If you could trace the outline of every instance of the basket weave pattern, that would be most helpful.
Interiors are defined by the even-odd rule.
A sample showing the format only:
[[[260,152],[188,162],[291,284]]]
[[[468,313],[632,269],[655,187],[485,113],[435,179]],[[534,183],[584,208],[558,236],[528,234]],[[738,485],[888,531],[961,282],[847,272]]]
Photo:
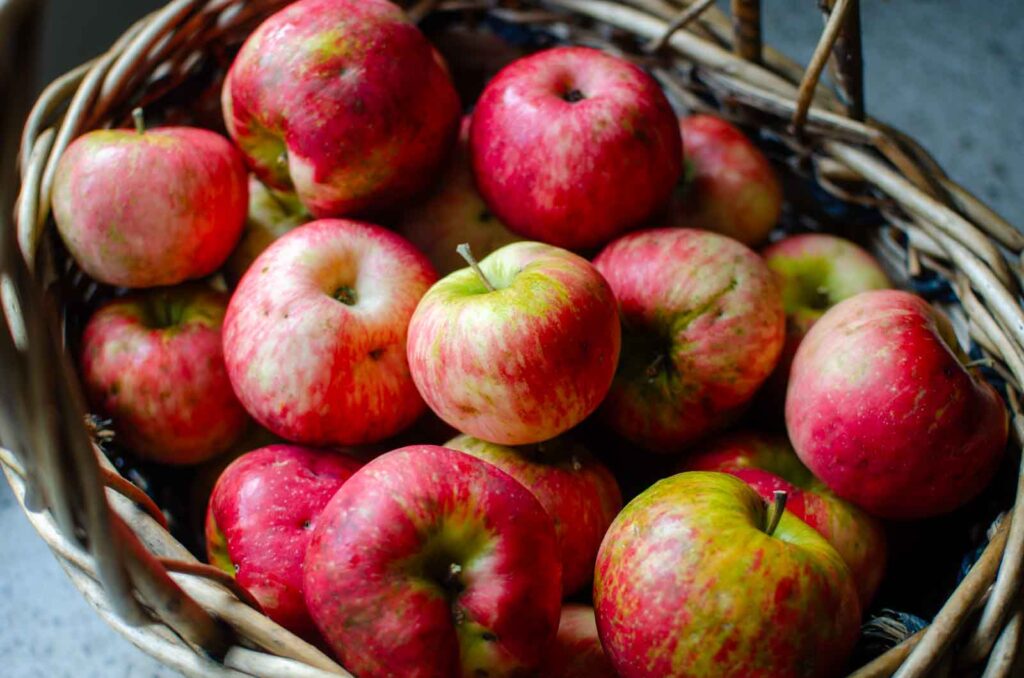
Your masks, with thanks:
[[[0,363],[11,400],[0,413],[0,465],[31,520],[75,585],[105,619],[145,652],[190,676],[349,676],[332,658],[268,620],[231,578],[196,560],[167,530],[162,513],[144,493],[121,476],[98,450],[96,432],[83,424],[86,407],[64,341],[81,320],[78,311],[97,287],[61,256],[50,218],[49,200],[57,162],[71,141],[88,130],[127,123],[130,109],[166,101],[205,73],[230,63],[230,53],[261,20],[286,3],[281,0],[176,0],[132,26],[107,52],[56,80],[42,94],[24,125],[19,161],[20,189],[13,229],[5,229],[0,261],[0,291],[6,324],[0,322]],[[931,271],[950,283],[959,302],[953,317],[1006,383],[1013,443],[1019,450],[1024,430],[1018,399],[1024,379],[1024,314],[1018,301],[1024,236],[957,184],[909,137],[865,116],[863,105],[858,0],[821,0],[828,21],[810,64],[805,70],[761,43],[758,0],[733,0],[732,19],[707,0],[491,0],[422,0],[404,4],[416,22],[437,14],[475,26],[485,17],[550,33],[555,39],[596,46],[632,59],[652,72],[672,99],[693,111],[710,111],[767,131],[782,144],[794,172],[811,176],[837,200],[878,210],[888,224],[868,235],[897,281],[905,282]],[[997,526],[983,553],[929,626],[855,672],[855,676],[927,676],[943,670],[983,671],[987,678],[1010,675],[1024,632],[1024,611],[1018,598],[1024,561],[1024,494],[1018,479],[1018,500]],[[826,66],[831,66],[840,94],[818,83]]]

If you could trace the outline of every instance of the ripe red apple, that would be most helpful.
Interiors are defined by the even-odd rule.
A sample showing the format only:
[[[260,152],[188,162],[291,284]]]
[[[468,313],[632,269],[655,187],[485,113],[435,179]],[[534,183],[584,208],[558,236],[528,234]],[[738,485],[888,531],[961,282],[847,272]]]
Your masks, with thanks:
[[[430,184],[456,138],[461,105],[443,62],[422,34],[395,4],[381,0],[298,0],[271,16],[247,39],[228,73],[223,89],[223,105],[227,130],[242,150],[250,167],[270,188],[296,191],[303,203],[317,217],[373,212],[411,198]]]
[[[793,363],[786,403],[786,421],[790,439],[804,464],[837,494],[878,516],[904,519],[928,517],[952,511],[979,493],[991,479],[1005,450],[1009,420],[1001,398],[975,369],[964,366],[969,360],[959,345],[949,320],[920,297],[899,290],[866,291],[837,304],[816,322],[802,342]]]
[[[608,245],[593,262],[611,285],[619,304],[623,328],[622,360],[604,407],[604,419],[622,435],[654,452],[676,453],[703,436],[731,422],[774,368],[783,344],[785,325],[780,294],[770,271],[756,254],[733,239],[713,233],[689,229],[656,229],[629,234]]]
[[[52,200],[55,221],[66,246],[80,267],[95,280],[112,285],[136,288],[171,285],[210,274],[220,267],[238,240],[246,215],[247,179],[241,156],[227,139],[212,132],[196,128],[172,127],[143,130],[140,120],[138,130],[119,129],[91,131],[75,140],[60,158],[54,180]]]
[[[685,458],[679,470],[717,471],[729,473],[745,481],[766,501],[771,501],[776,490],[788,492],[786,510],[818,531],[837,551],[849,568],[858,591],[861,608],[865,610],[871,601],[884,574],[887,550],[884,531],[880,523],[853,505],[837,497],[801,463],[786,439],[782,436],[748,433],[736,433],[718,439],[694,455]]]
[[[688,472],[661,480],[629,503],[612,524],[599,553],[595,576],[594,601],[600,638],[614,668],[622,678],[675,678],[705,676],[833,676],[842,668],[859,635],[860,611],[851,575],[839,555],[817,532],[786,511],[775,521],[757,493],[739,479],[722,473]]]
[[[301,224],[310,220],[310,216],[294,194],[270,190],[254,176],[250,174],[248,213],[243,232],[238,244],[225,263],[225,272],[229,281],[236,284],[248,269],[251,264],[272,242]]]
[[[221,344],[222,323],[228,301],[226,295],[196,285],[183,287],[148,291],[107,302],[89,319],[82,337],[81,368],[86,391],[92,405],[112,419],[117,437],[142,458],[169,464],[196,464],[225,451],[245,431],[247,415],[233,392],[225,368]]]
[[[635,65],[597,50],[583,47],[559,47],[522,58],[505,67],[484,89],[474,111],[471,132],[471,151],[479,190],[495,214],[516,234],[571,249],[594,247],[641,223],[665,206],[682,169],[682,150],[676,117],[656,81]]]
[[[594,609],[589,606],[577,604],[566,604],[562,609],[557,636],[546,657],[540,672],[540,678],[619,678],[603,650],[597,630]]]
[[[395,229],[425,253],[440,275],[444,276],[465,266],[465,262],[455,250],[460,243],[467,243],[477,256],[484,256],[509,243],[519,240],[488,208],[476,187],[468,147],[470,116],[463,117],[458,145],[435,191],[423,201],[406,209]]]
[[[261,448],[245,453],[229,465],[217,480],[208,505],[205,530],[209,562],[236,577],[237,581],[255,597],[269,617],[294,633],[311,641],[317,641],[317,632],[309,615],[303,595],[303,564],[306,548],[321,511],[346,480],[362,466],[362,461],[343,453],[281,444]]]
[[[529,446],[509,447],[486,442],[466,435],[460,435],[445,443],[445,447],[461,451],[493,464],[530,490],[553,519],[559,545],[559,552],[562,564],[562,593],[566,597],[592,581],[596,555],[602,539],[609,525],[622,507],[622,497],[614,476],[579,443],[559,438]]]
[[[347,220],[320,220],[298,227],[279,239],[260,255],[235,289],[224,324],[224,353],[232,385],[248,412],[267,429],[288,440],[314,445],[338,444],[350,445],[377,441],[393,435],[415,420],[425,407],[410,376],[405,354],[406,329],[417,303],[436,278],[428,261],[399,235],[377,226]]]
[[[505,246],[471,267],[450,274],[427,291],[410,321],[408,337],[408,358],[414,381],[427,404],[442,419],[460,431],[498,444],[519,445],[548,440],[571,428],[593,412],[608,391],[619,356],[620,330],[615,301],[607,282],[588,261],[568,251],[536,242],[521,242]]]
[[[411,678],[533,675],[556,634],[559,619],[561,572],[553,523],[537,499],[513,478],[488,463],[459,452],[425,444],[391,451],[369,463],[348,480],[325,508],[310,540],[305,563],[305,596],[312,617],[345,667],[362,678],[401,676]]]
[[[787,237],[765,248],[761,254],[779,282],[787,321],[786,341],[776,369],[762,389],[763,410],[773,416],[782,414],[790,367],[798,346],[811,326],[826,310],[840,301],[863,291],[890,288],[890,282],[878,263],[869,253],[850,241],[828,234],[809,233]]]
[[[731,237],[749,246],[755,246],[764,242],[778,221],[782,205],[782,190],[774,171],[766,157],[742,132],[726,121],[710,115],[700,115],[680,118],[686,167],[686,182],[676,189],[670,209],[669,223],[674,226],[709,230]]]

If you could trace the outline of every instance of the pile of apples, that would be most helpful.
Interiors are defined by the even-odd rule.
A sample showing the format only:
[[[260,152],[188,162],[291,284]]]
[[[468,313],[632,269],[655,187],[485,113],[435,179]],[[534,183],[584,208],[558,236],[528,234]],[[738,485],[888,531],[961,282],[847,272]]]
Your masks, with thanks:
[[[491,79],[466,118],[443,59],[399,8],[383,0],[300,0],[267,19],[243,45],[223,85],[223,113],[230,138],[188,126],[94,131],[73,142],[60,162],[53,193],[54,217],[69,252],[91,278],[123,290],[93,314],[82,336],[80,367],[92,406],[112,418],[119,440],[141,458],[172,465],[197,464],[228,451],[253,420],[283,442],[244,453],[225,468],[209,500],[206,531],[209,560],[233,574],[278,623],[329,650],[356,676],[500,677],[829,676],[842,670],[886,565],[885,536],[879,519],[914,519],[953,511],[988,485],[1007,442],[1007,414],[998,394],[970,365],[947,319],[918,296],[894,290],[871,255],[839,237],[805,233],[763,246],[779,217],[782,193],[768,160],[731,124],[703,114],[678,119],[655,79],[622,58],[584,47],[557,47],[516,60]],[[601,459],[613,454],[624,468],[650,454],[670,458],[674,473],[639,492],[624,508],[619,482]],[[784,421],[788,437],[734,429],[750,409],[763,419]],[[452,428],[440,439],[424,433],[427,409]],[[584,421],[598,436],[576,435]]]

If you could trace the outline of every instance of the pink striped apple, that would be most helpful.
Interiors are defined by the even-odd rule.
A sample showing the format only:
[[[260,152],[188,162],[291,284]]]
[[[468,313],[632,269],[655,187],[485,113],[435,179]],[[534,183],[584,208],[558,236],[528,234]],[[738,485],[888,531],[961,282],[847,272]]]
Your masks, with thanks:
[[[268,188],[250,174],[248,212],[243,232],[238,244],[227,260],[224,268],[226,276],[230,284],[237,284],[253,261],[275,240],[299,225],[310,221],[310,216],[294,194],[274,191]]]
[[[245,453],[230,464],[218,478],[208,503],[205,531],[209,561],[230,574],[255,597],[269,617],[294,633],[315,642],[319,639],[306,607],[303,592],[303,563],[308,542],[321,511],[346,480],[362,466],[362,461],[345,453],[280,444],[264,447]]]
[[[540,678],[619,678],[604,652],[597,630],[594,608],[578,604],[566,604],[562,609],[556,640],[549,650],[539,674]]]
[[[245,42],[226,77],[222,100],[227,130],[242,150],[251,169],[272,189],[294,190],[311,213],[319,218],[377,211],[412,198],[430,184],[455,141],[461,106],[444,64],[420,31],[411,23],[398,6],[384,0],[298,0],[268,18]]]
[[[999,395],[968,362],[948,318],[921,298],[902,290],[865,291],[836,305],[822,316],[807,333],[794,358],[786,401],[786,422],[791,442],[804,464],[839,496],[880,517],[907,519],[928,517],[952,511],[977,495],[991,481],[1006,448],[1009,416]]]
[[[735,240],[714,233],[688,229],[655,229],[626,235],[607,246],[593,262],[615,291],[623,324],[623,356],[613,385],[603,408],[605,421],[620,434],[654,452],[678,453],[691,443],[733,421],[774,368],[783,344],[785,325],[781,299],[772,274],[756,254]]]
[[[788,512],[769,511],[755,491],[739,479],[723,473],[687,472],[659,481],[628,504],[613,523],[602,544],[595,573],[594,602],[600,639],[615,669],[622,678],[717,678],[723,676],[785,676],[823,678],[839,674],[859,635],[860,611],[853,579],[839,554],[814,530]]]
[[[829,541],[846,563],[852,574],[862,608],[867,609],[884,574],[887,550],[884,531],[880,523],[853,505],[836,496],[803,465],[784,436],[750,433],[736,433],[720,438],[694,454],[686,457],[680,465],[680,470],[700,470],[730,473],[747,483],[766,501],[772,501],[775,491],[787,491],[786,510],[805,522]]]
[[[562,564],[562,583],[563,597],[579,590],[592,580],[596,554],[606,530],[622,506],[621,492],[613,475],[579,443],[561,438],[527,446],[511,447],[490,443],[465,435],[460,435],[445,443],[445,447],[461,451],[488,462],[507,473],[532,492],[554,521]]]
[[[324,219],[301,226],[277,240],[257,258],[234,291],[224,323],[224,353],[231,382],[243,405],[259,423],[282,438],[310,445],[351,445],[382,440],[402,430],[422,413],[424,405],[411,378],[405,352],[407,326],[417,303],[437,277],[428,261],[403,238],[381,227],[354,221]]]
[[[490,464],[463,453],[422,444],[389,452],[367,464],[344,484],[321,514],[306,553],[304,582],[307,605],[316,624],[345,667],[362,678],[401,676],[408,678],[448,678],[452,676],[533,676],[555,636],[559,620],[561,576],[554,528],[550,517],[534,496],[510,476]]]
[[[571,428],[595,410],[607,392],[619,357],[620,331],[614,296],[606,281],[588,261],[568,251],[536,242],[521,242],[504,246],[473,266],[455,272],[442,279],[425,294],[410,322],[407,351],[413,379],[430,408],[453,427],[476,438],[507,445],[520,445],[548,440]]]
[[[142,458],[169,464],[197,464],[227,450],[243,432],[249,419],[230,386],[221,345],[222,322],[228,302],[226,295],[193,284],[182,287],[147,291],[107,302],[89,320],[82,336],[81,369],[86,392],[92,405],[112,419],[117,438]]]
[[[682,168],[682,149],[676,116],[656,81],[634,64],[595,49],[583,47],[557,47],[509,63],[485,88],[474,110],[470,141],[478,187],[493,212],[514,232],[525,237],[572,249],[599,246],[625,230],[638,226],[666,205]]]
[[[728,236],[752,247],[763,243],[778,221],[781,212],[783,196],[779,180],[766,157],[741,131],[728,122],[715,116],[699,114],[680,119],[686,166],[687,182],[677,189],[670,208],[669,223],[674,226],[708,230]]]
[[[52,201],[55,221],[64,243],[80,267],[95,280],[117,286],[137,288],[171,285],[208,275],[221,266],[239,239],[246,213],[247,179],[241,156],[227,139],[210,131],[185,127],[169,127],[143,130],[140,117],[136,131],[120,129],[92,131],[75,140],[61,157],[54,180]]]

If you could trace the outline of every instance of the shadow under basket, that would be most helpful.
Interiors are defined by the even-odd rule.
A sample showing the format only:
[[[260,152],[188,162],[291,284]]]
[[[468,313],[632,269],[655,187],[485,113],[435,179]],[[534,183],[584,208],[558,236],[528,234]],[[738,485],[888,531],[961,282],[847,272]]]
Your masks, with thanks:
[[[1024,624],[1020,587],[1024,550],[1024,501],[1020,497],[1020,447],[1024,429],[1018,401],[1024,377],[1024,317],[1019,300],[1024,236],[952,180],[913,139],[864,115],[858,0],[822,0],[826,19],[823,35],[806,70],[762,43],[757,0],[733,0],[731,18],[709,0],[552,0],[536,1],[430,0],[403,4],[447,59],[464,102],[472,102],[488,78],[515,57],[552,45],[571,43],[598,47],[633,61],[653,74],[679,111],[714,112],[741,126],[772,160],[783,180],[787,200],[779,232],[827,231],[856,240],[873,250],[898,286],[914,291],[947,310],[961,341],[1001,391],[1012,415],[1012,449],[997,479],[984,495],[954,515],[892,529],[894,561],[876,604],[866,613],[863,638],[849,669],[854,676],[1011,675],[1018,657]],[[188,474],[145,466],[106,442],[102,426],[92,426],[72,360],[84,321],[96,304],[117,292],[88,279],[66,254],[50,218],[50,197],[57,161],[74,138],[92,129],[129,124],[131,109],[142,105],[153,124],[191,124],[220,130],[219,85],[241,42],[261,21],[285,4],[279,0],[176,0],[132,26],[106,53],[59,78],[43,92],[24,126],[19,163],[20,192],[13,228],[3,228],[0,287],[5,322],[0,330],[0,380],[7,390],[0,414],[0,463],[27,515],[78,589],[103,618],[141,649],[180,672],[195,676],[325,677],[350,675],[330,657],[272,622],[232,578],[199,561],[188,509],[167,499]],[[835,88],[819,83],[827,66]]]

